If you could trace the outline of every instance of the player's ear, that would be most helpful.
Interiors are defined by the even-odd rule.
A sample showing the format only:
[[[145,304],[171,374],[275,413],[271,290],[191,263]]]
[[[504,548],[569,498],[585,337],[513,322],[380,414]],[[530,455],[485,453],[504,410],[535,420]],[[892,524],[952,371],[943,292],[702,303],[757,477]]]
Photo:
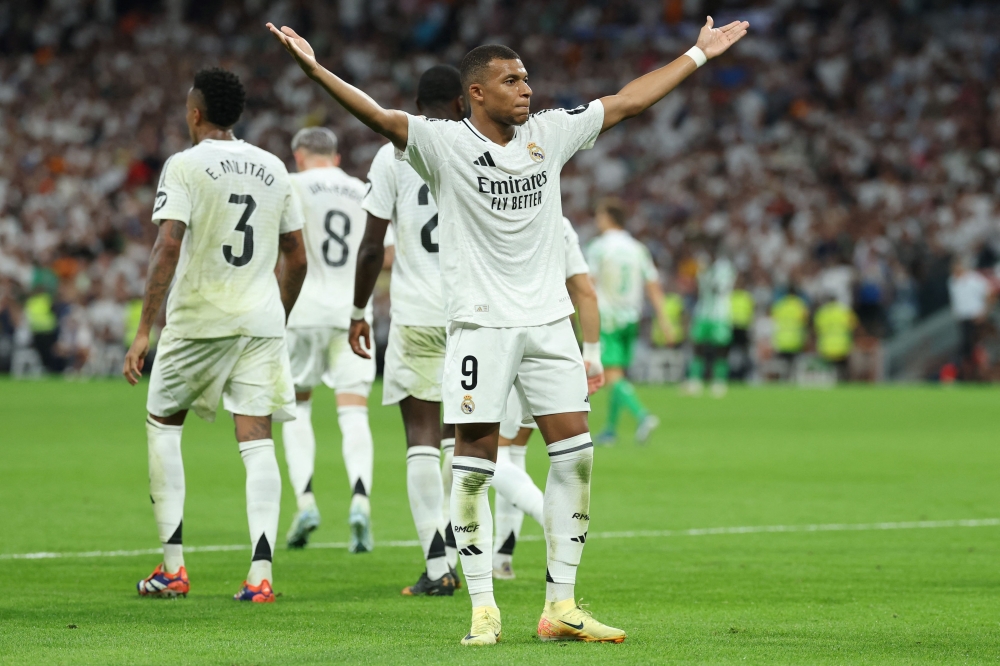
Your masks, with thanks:
[[[479,102],[481,103],[484,99],[484,95],[483,86],[479,83],[471,83],[468,89],[468,95],[470,100],[474,102]]]

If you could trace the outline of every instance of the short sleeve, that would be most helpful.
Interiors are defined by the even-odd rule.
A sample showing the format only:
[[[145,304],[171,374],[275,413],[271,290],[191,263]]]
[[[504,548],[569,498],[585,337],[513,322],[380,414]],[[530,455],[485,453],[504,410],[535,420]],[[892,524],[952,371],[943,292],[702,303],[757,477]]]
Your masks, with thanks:
[[[565,246],[566,260],[566,278],[568,279],[575,275],[588,273],[589,269],[580,246],[578,236],[568,219],[563,217],[564,229]]]
[[[279,227],[279,234],[284,234],[303,229],[304,224],[304,217],[302,209],[302,203],[294,185],[290,184],[286,195]]]
[[[448,125],[446,121],[430,120],[422,116],[415,116],[408,114],[408,136],[405,151],[396,149],[395,154],[396,159],[404,161],[410,164],[422,179],[429,182],[433,181],[443,161],[442,157],[446,149],[441,130]]]
[[[538,121],[544,126],[546,135],[553,135],[559,147],[561,161],[566,162],[578,151],[592,148],[600,134],[604,119],[604,106],[598,99],[573,109],[556,109],[538,114]]]
[[[162,169],[155,198],[152,220],[155,224],[165,220],[176,220],[186,224],[190,223],[192,206],[189,188],[185,177],[182,158],[175,154],[167,160]]]
[[[390,144],[389,149],[380,149],[373,160],[368,175],[368,190],[362,202],[362,206],[367,212],[376,217],[387,220],[392,219],[395,206],[396,194],[396,185],[393,150]]]
[[[650,251],[645,245],[640,245],[641,249],[641,268],[643,279],[648,282],[658,281],[659,275],[653,263]]]
[[[386,231],[384,238],[383,245],[385,247],[391,247],[395,245],[395,233],[394,228],[392,224],[387,226]]]

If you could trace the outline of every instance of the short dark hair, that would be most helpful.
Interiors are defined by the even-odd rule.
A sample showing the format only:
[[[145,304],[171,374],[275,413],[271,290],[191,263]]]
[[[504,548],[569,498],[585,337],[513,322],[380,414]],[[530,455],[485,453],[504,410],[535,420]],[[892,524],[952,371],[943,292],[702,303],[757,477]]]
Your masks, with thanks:
[[[299,130],[293,137],[291,147],[293,151],[302,149],[314,155],[337,155],[338,141],[334,131],[324,127],[309,127]]]
[[[237,123],[244,109],[246,94],[243,86],[239,79],[234,73],[218,68],[202,69],[195,74],[193,89],[198,90],[204,102],[206,120],[214,125],[224,129],[228,129]]]
[[[446,104],[463,95],[462,79],[459,70],[449,65],[435,65],[424,72],[419,79],[417,94],[417,100],[420,105],[428,107]]]
[[[605,197],[598,201],[596,207],[597,211],[606,213],[614,222],[617,227],[624,228],[627,221],[627,212],[622,201],[615,197]]]
[[[460,65],[461,80],[463,88],[467,89],[470,84],[476,82],[482,82],[481,78],[491,62],[495,60],[520,60],[520,56],[513,50],[506,46],[497,44],[480,45],[469,51],[463,59]]]

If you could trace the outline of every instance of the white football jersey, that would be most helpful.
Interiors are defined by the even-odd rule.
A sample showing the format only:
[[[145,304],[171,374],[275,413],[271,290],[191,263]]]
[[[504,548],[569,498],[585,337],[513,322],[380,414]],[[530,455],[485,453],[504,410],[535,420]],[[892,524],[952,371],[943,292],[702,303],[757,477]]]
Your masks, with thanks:
[[[187,224],[172,288],[167,301],[167,326],[175,337],[185,339],[219,338],[235,336],[284,337],[285,315],[274,270],[279,254],[279,235],[303,228],[300,213],[294,204],[291,183],[283,162],[273,155],[241,140],[206,140],[169,158],[162,169],[154,206],[153,221],[176,220]]]
[[[367,187],[362,181],[347,174],[337,167],[311,169],[290,175],[296,199],[301,208],[304,221],[304,235],[309,268],[298,299],[288,320],[289,328],[321,327],[349,328],[354,295],[355,271],[358,251],[365,230],[367,215],[360,205]],[[372,304],[370,299],[367,308],[367,319],[371,320]]]
[[[646,283],[657,280],[658,276],[648,248],[624,230],[612,229],[601,234],[588,245],[587,255],[591,273],[595,280],[602,327],[606,332],[640,321]]]
[[[361,206],[372,215],[393,222],[388,233],[395,230],[395,249],[390,286],[391,314],[393,321],[406,326],[446,326],[439,259],[438,230],[438,208],[428,186],[409,164],[394,159],[392,144],[386,144],[377,152],[368,173],[369,190]]]
[[[467,120],[457,122],[409,116],[407,146],[396,158],[408,161],[427,183],[439,209],[439,238],[442,287],[448,320],[490,327],[539,326],[570,315],[574,310],[565,286],[565,258],[560,185],[560,168],[579,150],[592,147],[602,127],[604,111],[599,100],[572,110],[556,109],[532,114],[524,125],[516,128],[513,139],[504,147],[491,142]]]
[[[581,249],[578,236],[569,219],[563,216],[566,265],[566,274],[565,276],[567,280],[572,277],[579,274],[585,274],[589,272],[589,268]]]

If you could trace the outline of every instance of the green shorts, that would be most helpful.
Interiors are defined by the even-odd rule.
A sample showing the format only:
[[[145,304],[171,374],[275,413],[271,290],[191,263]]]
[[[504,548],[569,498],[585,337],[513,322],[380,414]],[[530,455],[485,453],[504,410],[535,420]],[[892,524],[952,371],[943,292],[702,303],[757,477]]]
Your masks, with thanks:
[[[695,319],[692,324],[691,333],[691,337],[694,343],[700,345],[709,345],[723,347],[727,346],[731,343],[732,337],[732,327],[730,323],[704,319]]]
[[[602,347],[601,362],[606,367],[615,367],[628,368],[631,362],[635,342],[638,336],[638,323],[634,323],[609,331],[601,331],[600,338]]]

